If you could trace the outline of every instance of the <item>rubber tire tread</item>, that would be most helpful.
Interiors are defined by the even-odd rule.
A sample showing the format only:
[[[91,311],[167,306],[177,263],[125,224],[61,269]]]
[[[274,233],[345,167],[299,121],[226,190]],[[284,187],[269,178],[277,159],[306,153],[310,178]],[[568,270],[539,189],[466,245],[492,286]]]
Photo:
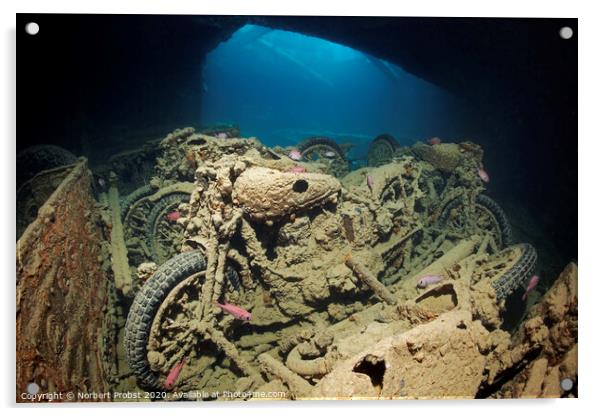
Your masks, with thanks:
[[[537,253],[534,247],[530,244],[526,243],[522,243],[522,254],[520,258],[510,270],[492,283],[492,285],[496,293],[496,297],[500,300],[507,297],[522,285],[533,275],[537,262]]]
[[[512,245],[514,241],[512,229],[509,221],[503,209],[490,197],[484,194],[479,194],[476,198],[475,202],[484,207],[492,213],[501,231],[502,245],[501,249]],[[443,210],[438,221],[442,226],[447,220],[452,209],[460,205],[462,200],[459,196],[448,203]]]
[[[157,190],[149,185],[145,185],[138,188],[124,198],[121,202],[121,216],[123,222],[130,208],[134,203],[140,199],[153,194]]]
[[[336,153],[344,160],[347,160],[343,151],[337,143],[333,140],[329,138],[325,137],[312,137],[302,141],[302,142],[298,144],[297,149],[303,154],[306,150],[315,145],[322,145],[330,147]]]
[[[143,286],[136,295],[129,311],[125,327],[124,342],[126,361],[140,384],[147,388],[162,388],[158,376],[151,370],[147,355],[147,346],[152,324],[160,306],[169,294],[180,282],[194,274],[206,269],[206,260],[201,251],[190,251],[178,255],[165,262]]]
[[[381,134],[374,138],[370,144],[368,151],[368,157],[370,160],[370,154],[372,153],[373,149],[378,142],[383,141],[385,142],[392,147],[392,151],[395,152],[396,149],[400,147],[399,143],[397,141],[392,135],[388,134],[384,133],[386,134]],[[391,156],[393,157],[393,153]]]

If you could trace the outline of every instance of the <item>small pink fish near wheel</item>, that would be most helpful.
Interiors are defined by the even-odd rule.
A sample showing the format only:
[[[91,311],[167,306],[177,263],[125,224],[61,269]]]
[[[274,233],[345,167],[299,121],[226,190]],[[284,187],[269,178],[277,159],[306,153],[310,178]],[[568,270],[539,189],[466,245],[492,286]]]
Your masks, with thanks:
[[[167,390],[171,390],[174,386],[186,361],[185,357],[181,362],[175,365],[168,375],[164,383],[164,388]]]
[[[181,219],[181,213],[178,211],[174,211],[169,213],[166,215],[167,220],[171,222],[176,222],[180,217]]]
[[[441,144],[442,141],[441,140],[439,137],[433,137],[427,140],[427,144],[428,144],[432,146],[434,145]]]
[[[443,277],[434,275],[426,275],[428,276],[424,276],[417,278],[417,287],[420,288],[425,288],[430,285],[435,284],[443,280]]]
[[[530,279],[524,294],[523,293],[522,300],[524,301],[526,300],[529,293],[534,290],[534,289],[537,285],[540,279],[541,278],[537,275],[533,275]]]
[[[302,154],[298,149],[294,149],[290,151],[288,155],[290,159],[297,161],[300,161],[302,158]]]
[[[305,173],[306,171],[305,167],[297,165],[288,169],[288,172],[295,173]]]
[[[232,315],[237,319],[248,321],[252,320],[252,314],[249,312],[235,305],[227,303],[221,304],[216,301],[216,306],[220,307],[224,311]]]
[[[226,139],[230,136],[227,135],[227,133],[221,132],[217,134],[216,135],[215,137],[219,139]]]
[[[488,183],[489,183],[490,179],[489,175],[488,174],[483,168],[484,167],[480,167],[477,171],[478,175],[483,182]]]
[[[371,192],[372,192],[374,184],[374,180],[372,176],[371,175],[367,175],[366,177],[366,181],[367,185]]]

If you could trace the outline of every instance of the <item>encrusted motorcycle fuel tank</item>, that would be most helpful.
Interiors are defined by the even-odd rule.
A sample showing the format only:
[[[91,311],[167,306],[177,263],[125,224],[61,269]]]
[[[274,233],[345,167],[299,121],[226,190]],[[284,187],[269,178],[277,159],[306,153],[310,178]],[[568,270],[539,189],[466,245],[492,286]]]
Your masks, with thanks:
[[[251,167],[242,173],[237,179],[234,185],[232,197],[235,205],[241,207],[252,219],[260,221],[266,221],[278,219],[312,207],[321,204],[337,202],[338,195],[341,190],[341,184],[337,179],[330,175],[315,173],[306,173],[284,172],[263,167]]]

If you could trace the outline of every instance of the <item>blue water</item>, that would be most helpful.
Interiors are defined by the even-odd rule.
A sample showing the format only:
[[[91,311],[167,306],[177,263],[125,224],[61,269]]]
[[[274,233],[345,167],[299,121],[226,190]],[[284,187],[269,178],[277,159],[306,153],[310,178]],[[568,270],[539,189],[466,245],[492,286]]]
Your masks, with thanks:
[[[230,123],[239,124],[243,137],[256,136],[263,144],[285,146],[294,145],[304,138],[316,135],[324,135],[340,142],[355,142],[351,157],[365,155],[369,142],[380,133],[392,134],[404,145],[435,136],[448,138],[462,136],[463,132],[459,129],[462,109],[460,101],[442,89],[408,73],[394,65],[345,46],[314,37],[247,24],[226,41],[222,43],[208,55],[203,70],[204,90],[202,106],[202,124],[207,125],[218,123]]]

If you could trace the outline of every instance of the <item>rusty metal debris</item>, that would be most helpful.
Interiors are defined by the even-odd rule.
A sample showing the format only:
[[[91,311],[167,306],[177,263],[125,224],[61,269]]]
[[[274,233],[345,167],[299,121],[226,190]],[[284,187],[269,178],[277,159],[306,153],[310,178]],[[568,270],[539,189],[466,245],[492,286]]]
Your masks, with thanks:
[[[476,173],[484,152],[471,142],[402,148],[393,145],[391,158],[335,178],[321,160],[290,160],[285,149],[268,149],[257,140],[233,137],[234,130],[206,135],[185,127],[145,146],[143,154],[133,152],[114,158],[110,187],[95,202],[90,193],[90,174],[83,160],[71,168],[18,242],[18,388],[35,379],[48,390],[70,389],[119,391],[161,388],[169,371],[186,357],[176,390],[228,390],[243,386],[256,392],[277,385],[294,398],[510,397],[525,395],[562,395],[557,390],[533,386],[548,386],[558,377],[575,377],[573,366],[573,326],[559,328],[562,318],[576,323],[576,291],[564,297],[552,290],[545,310],[534,309],[517,340],[501,328],[505,300],[533,273],[537,256],[529,244],[512,244],[510,227],[501,208],[483,193],[483,182]],[[118,175],[129,158],[151,158],[153,166],[140,175],[148,182],[134,189]],[[230,303],[252,312],[252,322],[241,322],[215,308],[215,302]],[[577,267],[570,266],[560,283],[572,289]],[[417,278],[436,275],[438,282],[425,288],[417,287]],[[545,331],[555,333],[554,342],[535,341]],[[508,369],[519,372],[522,378],[504,379]],[[553,325],[540,320],[553,313]],[[74,339],[83,340],[80,347],[73,347]]]

